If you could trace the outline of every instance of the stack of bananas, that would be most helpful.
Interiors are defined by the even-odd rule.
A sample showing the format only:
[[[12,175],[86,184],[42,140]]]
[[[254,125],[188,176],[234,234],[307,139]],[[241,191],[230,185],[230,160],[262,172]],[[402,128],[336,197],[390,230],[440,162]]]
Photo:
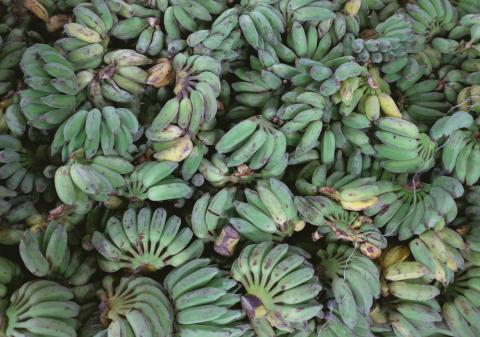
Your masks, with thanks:
[[[0,0],[0,337],[415,337],[480,336],[480,86],[480,0]]]

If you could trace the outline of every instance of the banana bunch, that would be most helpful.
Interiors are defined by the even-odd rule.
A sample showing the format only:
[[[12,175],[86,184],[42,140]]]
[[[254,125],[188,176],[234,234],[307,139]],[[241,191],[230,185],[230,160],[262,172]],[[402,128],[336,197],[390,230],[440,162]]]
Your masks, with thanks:
[[[231,256],[233,253],[239,240],[238,234],[228,226],[225,226],[233,214],[234,208],[233,203],[236,198],[237,189],[234,187],[224,187],[213,195],[207,192],[200,197],[195,203],[193,207],[191,216],[189,220],[192,230],[196,237],[205,241],[215,242],[214,247],[215,251],[222,255]]]
[[[379,140],[379,144],[374,145],[376,153],[375,157],[381,160],[381,164],[384,169],[393,173],[415,173],[429,170],[435,164],[435,160],[434,156],[437,148],[437,144],[433,142],[429,136],[424,133],[420,133],[417,126],[411,122],[397,118],[386,117],[388,118],[380,118],[376,124],[377,128],[375,132],[375,137]]]
[[[284,94],[281,98],[282,104],[277,107],[277,100],[275,97],[266,104],[262,110],[262,116],[276,125],[278,125],[278,130],[285,134],[286,139],[291,140],[295,140],[295,150],[288,158],[298,164],[304,158],[309,158],[319,144],[322,135],[323,123],[322,119],[325,109],[328,109],[329,105],[325,98],[319,94],[314,92],[302,90],[299,88]]]
[[[18,95],[13,96],[13,97],[0,101],[0,131],[3,133],[9,133],[14,136],[17,137],[24,135],[27,130],[27,121],[25,117],[22,112],[19,102],[20,102],[20,96]]]
[[[42,144],[32,150],[28,150],[20,140],[8,134],[2,134],[0,137],[0,168],[0,179],[5,181],[5,187],[11,190],[16,190],[24,194],[33,193],[40,193],[45,192],[50,183],[48,179],[41,170],[44,168],[43,164],[47,156],[45,145]]]
[[[157,8],[163,12],[163,25],[169,39],[173,40],[177,40],[181,39],[184,32],[195,32],[202,28],[207,23],[213,21],[213,16],[222,14],[226,9],[226,0],[220,0],[158,0],[154,1],[148,0],[138,0],[139,3],[153,8]]]
[[[431,183],[426,183],[414,178],[410,179],[406,176],[401,176],[394,182],[396,189],[384,194],[379,197],[377,203],[364,210],[364,214],[372,218],[375,225],[379,228],[385,227],[384,231],[386,236],[398,236],[399,240],[405,240],[422,233],[432,228],[439,230],[443,228],[454,220],[458,213],[457,205],[455,200],[461,197],[464,192],[463,187],[457,179],[447,176],[438,176],[432,179]]]
[[[456,218],[456,224],[457,228],[456,231],[462,235],[465,241],[466,248],[463,252],[464,258],[471,264],[475,266],[480,266],[480,234],[479,230],[480,210],[480,186],[474,186],[466,195],[465,199],[467,203],[465,206],[465,216]]]
[[[400,109],[405,112],[409,119],[417,123],[417,122],[430,124],[445,116],[445,115],[450,109],[452,105],[447,101],[445,93],[442,87],[443,83],[437,79],[428,79],[424,80],[420,80],[405,90],[402,90],[400,94]]]
[[[55,189],[60,200],[65,204],[70,206],[74,206],[77,213],[88,213],[92,206],[92,201],[102,202],[106,205],[115,198],[114,194],[121,192],[117,189],[124,188],[128,181],[124,176],[132,172],[134,168],[132,164],[121,157],[97,155],[89,162],[85,162],[78,150],[70,161],[56,170],[54,178]]]
[[[358,35],[359,37],[350,42],[352,53],[359,62],[371,62],[375,64],[379,64],[388,65],[387,68],[398,68],[404,61],[406,55],[413,53],[424,48],[425,40],[420,34],[416,33],[414,21],[405,13],[401,12],[397,12],[389,15],[382,21],[377,23],[374,28],[362,30]],[[398,5],[392,2],[391,5]],[[369,21],[366,17],[364,20]]]
[[[102,58],[107,51],[110,39],[110,33],[115,23],[119,20],[117,14],[124,17],[133,17],[135,8],[124,0],[96,0],[87,3],[81,2],[72,9],[75,16],[75,22],[68,23],[64,26],[64,30],[67,37],[60,39],[55,42],[55,47],[62,51],[65,56],[73,65],[75,70],[94,69],[98,68],[102,62]]]
[[[332,294],[338,309],[340,318],[347,327],[352,329],[356,326],[363,315],[368,315],[372,307],[374,299],[380,298],[380,273],[375,264],[369,259],[358,252],[352,247],[343,244],[329,243],[325,249],[317,251],[317,255],[320,260],[316,267],[319,271],[320,277],[324,277],[332,287]]]
[[[479,318],[480,294],[477,286],[480,275],[480,269],[477,267],[470,267],[463,271],[460,275],[456,276],[455,282],[447,288],[446,292],[447,300],[443,305],[442,311],[444,319],[451,330],[455,335],[468,336],[477,336],[480,332]]]
[[[298,190],[304,195],[312,195],[323,194],[340,203],[345,210],[361,211],[375,206],[383,195],[397,191],[400,187],[389,181],[385,181],[379,180],[375,177],[361,177],[357,174],[348,173],[344,171],[334,171],[329,174],[327,166],[316,161],[312,161],[303,167],[298,176],[295,183]]]
[[[460,1],[455,0],[451,2],[453,3],[452,4],[456,6],[458,11],[462,16],[463,13],[467,13],[480,14],[480,11],[478,7],[479,3],[478,0]]]
[[[286,138],[283,132],[277,130],[272,123],[260,116],[255,116],[238,122],[222,136],[215,146],[216,152],[220,154],[230,154],[224,160],[225,169],[234,168],[256,172],[262,177],[277,177],[283,174],[288,164],[288,159]]]
[[[479,84],[479,72],[477,71],[472,72],[463,69],[471,66],[466,63],[466,65],[461,64],[457,65],[451,64],[446,64],[439,69],[437,73],[438,77],[443,83],[443,90],[448,101],[452,106],[456,106],[458,104],[464,110],[468,110],[468,106],[465,101],[468,99],[465,94],[468,94],[468,90],[462,90],[466,87]],[[453,63],[462,63],[462,61],[472,61],[471,59],[462,57],[457,54],[451,57],[457,57],[461,58],[452,62]],[[461,91],[463,95],[460,95]]]
[[[463,54],[470,58],[477,57],[480,51],[480,36],[478,32],[480,28],[480,20],[476,14],[466,14],[458,19],[458,24],[456,19],[450,26],[451,30],[446,38],[441,37],[437,37],[432,40],[432,47],[443,54],[449,54],[456,53]],[[457,17],[459,13],[455,13]]]
[[[20,29],[14,29],[6,37],[5,41],[2,42],[0,37],[0,99],[14,89],[15,84],[14,80],[17,72],[17,67],[20,61],[21,57],[25,50],[26,44],[19,37]]]
[[[233,74],[237,76],[240,80],[231,84],[232,88],[237,94],[234,99],[241,104],[248,107],[259,108],[263,107],[275,93],[280,93],[283,88],[282,74],[276,69],[282,64],[278,64],[271,67],[271,70],[255,70],[236,67],[233,71]],[[295,69],[296,68],[286,65],[284,66]]]
[[[242,297],[234,292],[238,282],[231,279],[228,274],[212,264],[208,258],[192,260],[180,267],[173,269],[165,278],[163,284],[172,302],[175,312],[176,329],[179,337],[200,336],[208,336],[206,335],[237,337],[242,336],[249,328],[248,324],[242,324],[241,321],[244,317],[244,313],[238,308]]]
[[[202,29],[191,33],[186,40],[189,47],[193,48],[195,54],[209,55],[218,60],[226,60],[231,62],[236,60],[241,57],[241,48],[245,46],[245,42],[242,38],[242,33],[238,22],[240,10],[240,7],[233,7],[224,11],[213,21],[210,29]],[[271,12],[263,5],[258,8],[267,15],[272,15],[271,19],[279,21],[279,18],[275,16],[277,12]],[[279,23],[282,23],[281,18]]]
[[[16,281],[20,279],[21,275],[21,270],[17,264],[4,257],[0,257],[0,299],[7,295],[9,287],[10,287],[11,283]]]
[[[153,13],[152,17],[133,17],[118,21],[112,28],[111,34],[117,38],[123,40],[137,39],[135,50],[139,53],[151,56],[158,56],[164,47],[165,39],[165,35],[161,29],[159,19],[158,20],[159,13]]]
[[[333,7],[334,4],[326,3],[316,0],[308,0],[304,1],[294,0],[279,0],[278,6],[284,19],[289,26],[294,24],[296,22],[301,22],[299,23],[308,22],[325,21],[334,18]]]
[[[82,71],[78,73],[78,82],[81,89],[86,87],[89,100],[97,107],[100,108],[111,105],[116,106],[121,105],[136,111],[139,110],[139,99],[143,95],[149,74],[140,67],[153,63],[152,60],[142,54],[130,49],[117,49],[108,52],[103,57],[103,68],[95,71],[89,70]]]
[[[367,337],[375,337],[372,331],[374,327],[371,326],[371,320],[366,316],[362,315],[358,315],[357,322],[355,326],[351,330],[339,317],[339,310],[332,305],[330,305],[330,312],[328,313],[324,323],[317,327],[317,331],[310,337],[340,337],[344,336]],[[299,337],[305,336],[299,334]]]
[[[258,337],[275,336],[274,328],[281,331],[294,332],[296,325],[306,323],[319,314],[322,306],[314,299],[323,288],[314,274],[312,266],[307,260],[306,253],[300,249],[295,249],[286,244],[274,245],[268,242],[246,246],[232,265],[231,272],[233,278],[242,284],[245,289],[245,294],[241,298],[242,307]]]
[[[322,62],[326,62],[341,56],[351,56],[351,49],[349,52],[349,44],[353,38],[360,30],[359,23],[355,16],[351,16],[340,13],[333,13],[327,8],[319,6],[316,8],[331,13],[329,19],[319,21],[311,21],[302,23],[295,20],[291,23],[285,43],[280,43],[274,47],[277,58],[264,58],[263,54],[259,53],[260,62],[266,66],[273,66],[272,61],[278,59],[286,63],[294,63],[297,58],[304,58]]]
[[[171,336],[173,331],[173,309],[160,283],[151,278],[140,276],[127,276],[117,279],[110,275],[103,278],[101,288],[96,292],[100,302],[98,306],[97,316],[89,319],[82,327],[78,336],[106,336],[110,337],[125,336],[141,337],[166,336]]]
[[[426,279],[433,279],[446,286],[454,280],[454,273],[463,269],[465,264],[462,253],[465,249],[465,243],[462,237],[455,231],[449,228],[445,228],[439,231],[435,231],[431,230],[423,233],[409,243],[410,250],[415,260],[428,268],[429,272],[425,276]]]
[[[388,336],[404,337],[405,336],[431,336],[437,334],[441,336],[451,336],[451,331],[442,320],[441,305],[434,299],[421,301],[399,300],[390,302],[382,308],[378,306],[374,309],[370,315],[373,319],[376,326],[384,326],[386,331],[392,332]],[[387,336],[387,334],[380,334],[383,336]]]
[[[35,206],[36,199],[35,201],[31,195],[18,195],[17,192],[0,185],[0,245],[15,245],[19,243],[23,234],[26,225],[35,225],[38,217],[39,213]]]
[[[339,105],[339,113],[343,116],[350,116],[356,109],[370,120],[377,120],[381,114],[387,117],[392,117],[401,118],[402,116],[398,106],[392,97],[389,84],[382,78],[378,69],[374,67],[370,67],[366,76],[358,77],[350,77],[341,84],[340,90],[335,93],[332,97],[334,103]]]
[[[471,111],[478,115],[480,112],[480,85],[474,85],[472,86],[466,87],[461,90],[457,98],[457,106],[459,110],[464,111]]]
[[[371,219],[356,212],[345,210],[342,206],[328,198],[323,196],[310,196],[306,197],[296,196],[294,200],[295,207],[304,221],[318,227],[317,231],[313,235],[313,239],[317,240],[325,236],[330,241],[335,241],[340,240],[353,242],[356,247],[358,246],[363,254],[373,259],[379,257],[382,249],[386,247],[386,239],[372,223]]]
[[[209,182],[213,187],[223,187],[225,184],[230,183],[234,184],[247,183],[253,180],[255,176],[250,168],[246,165],[242,165],[237,168],[235,172],[232,173],[227,165],[226,159],[223,154],[215,153],[208,159],[206,158],[202,158],[198,167],[198,171],[203,179]]]
[[[305,58],[296,59],[294,66],[281,63],[275,64],[270,67],[275,75],[284,80],[288,80],[294,87],[303,87],[307,90],[318,92],[324,97],[328,97],[337,93],[341,88],[344,81],[354,77],[367,76],[368,72],[367,67],[363,66],[356,62],[353,56],[342,56],[342,52],[332,55],[329,54],[322,58],[323,62],[321,62]]]
[[[151,126],[147,129],[146,134],[149,139],[153,141],[160,141],[171,134],[170,130],[164,130],[171,125],[176,125],[193,138],[199,130],[212,130],[216,123],[217,99],[221,90],[221,84],[219,76],[221,71],[220,62],[209,56],[197,55],[189,56],[183,53],[178,53],[173,60],[173,70],[175,73],[176,79],[174,91],[175,97],[167,101],[152,122]]]
[[[21,58],[20,65],[25,77],[25,82],[29,88],[20,91],[20,107],[29,124],[41,130],[51,129],[56,127],[71,115],[84,99],[84,95],[80,93],[77,84],[77,78],[72,64],[55,49],[45,44],[35,44],[27,49],[23,54]]]
[[[70,289],[59,284],[53,281],[43,280],[30,281],[25,283],[11,294],[10,299],[2,304],[0,311],[0,318],[3,323],[0,329],[0,333],[5,336],[24,336],[29,335],[75,337],[77,336],[76,330],[79,325],[77,318],[81,307],[76,303],[72,301],[74,295]]]
[[[428,0],[424,1],[420,1],[416,3],[410,3],[405,6],[405,11],[413,22],[413,26],[416,33],[424,36],[431,41],[433,37],[432,44],[436,50],[435,43],[436,36],[448,31],[452,34],[452,29],[456,30],[460,26],[457,26],[458,14],[457,10],[449,0]]]
[[[431,130],[432,136],[443,141],[441,149],[442,153],[442,167],[449,173],[468,186],[472,186],[478,182],[480,178],[480,171],[477,169],[480,164],[480,142],[478,138],[480,127],[480,119],[474,120],[472,116],[464,112],[458,112],[452,115],[444,117],[436,121]]]
[[[146,206],[137,211],[131,207],[125,211],[121,220],[115,217],[111,217],[106,224],[104,233],[95,230],[92,236],[92,244],[99,254],[98,262],[100,269],[111,273],[123,269],[134,273],[145,272],[153,272],[170,265],[177,267],[192,259],[199,257],[203,250],[203,242],[199,240],[192,241],[193,234],[190,228],[186,227],[181,229],[181,219],[175,215],[168,218],[165,209],[159,208],[152,210]]]
[[[255,190],[249,189],[245,189],[245,202],[236,200],[232,202],[236,212],[236,217],[230,217],[229,222],[240,236],[250,241],[256,242],[269,241],[280,241],[296,232],[300,231],[305,227],[305,223],[299,219],[299,215],[295,207],[293,194],[285,184],[279,180],[271,177],[269,180],[258,180],[257,185]]]
[[[136,116],[129,110],[124,108],[116,108],[112,106],[108,106],[101,109],[95,108],[89,111],[85,110],[81,110],[77,112],[60,125],[56,132],[51,145],[51,152],[52,156],[61,152],[62,161],[66,162],[71,155],[79,149],[83,149],[86,159],[90,160],[98,153],[109,156],[117,156],[128,157],[135,137],[139,130],[139,123]]]
[[[63,225],[56,222],[51,222],[43,229],[27,229],[24,233],[19,245],[19,249],[20,255],[24,264],[29,271],[36,276],[51,279],[61,280],[66,284],[76,287],[85,285],[90,279],[96,271],[96,261],[95,257],[91,255],[86,255],[81,249],[71,250],[68,246],[67,240],[68,238],[67,231]]]
[[[178,166],[178,163],[171,161],[163,161],[157,162],[149,161],[137,166],[133,172],[125,180],[125,184],[118,191],[118,195],[133,200],[140,200],[163,201],[191,197],[193,192],[192,188],[181,179],[175,178],[172,174]]]

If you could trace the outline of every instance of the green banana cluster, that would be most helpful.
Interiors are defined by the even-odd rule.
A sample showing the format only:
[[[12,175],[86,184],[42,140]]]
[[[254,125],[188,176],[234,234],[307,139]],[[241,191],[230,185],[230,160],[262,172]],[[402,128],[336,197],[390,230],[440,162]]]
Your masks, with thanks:
[[[398,190],[398,186],[389,181],[379,180],[375,177],[359,177],[362,168],[361,161],[359,167],[354,165],[360,161],[354,161],[354,155],[349,160],[349,166],[346,172],[342,170],[335,170],[329,174],[327,166],[316,161],[312,161],[305,165],[299,173],[296,182],[296,186],[302,195],[310,195],[323,194],[340,203],[346,210],[361,211],[377,205],[380,199],[384,195]]]
[[[352,242],[359,247],[362,253],[372,258],[376,258],[380,256],[381,250],[385,248],[387,243],[385,238],[376,226],[373,225],[371,219],[356,212],[346,210],[339,204],[327,197],[321,196],[306,196],[308,197],[295,196],[294,203],[296,208],[305,222],[319,227],[313,236],[314,240],[318,240],[324,236],[330,241],[342,240]]]
[[[408,13],[396,12],[391,13],[380,22],[372,28],[361,31],[359,37],[350,42],[352,54],[361,62],[371,62],[375,64],[383,64],[381,67],[389,70],[387,74],[393,71],[398,72],[405,64],[408,55],[424,48],[425,39],[416,31],[414,21],[409,17]],[[397,2],[392,2],[389,11],[394,6],[399,6]],[[387,14],[385,13],[380,13],[379,17]]]
[[[431,183],[424,183],[418,180],[405,180],[405,177],[400,176],[394,184],[395,188],[379,197],[377,203],[371,206],[365,210],[364,214],[372,218],[375,225],[380,228],[385,227],[385,234],[389,236],[393,235],[398,236],[399,240],[405,240],[410,238],[414,235],[418,235],[432,228],[440,230],[455,219],[458,213],[458,209],[455,199],[459,198],[463,195],[464,191],[463,187],[457,179],[447,176],[438,176],[432,179]]]
[[[17,192],[0,185],[0,245],[13,245],[19,243],[24,231],[26,224],[31,224],[38,217],[39,213],[35,206],[34,202],[35,200],[29,195],[19,195]]]
[[[389,303],[384,308],[377,307],[372,315],[375,323],[376,330],[385,331],[393,330],[393,336],[401,337],[410,335],[413,336],[428,336],[438,334],[442,336],[447,335],[451,335],[451,332],[443,320],[440,303],[434,300],[411,301],[407,300],[402,300]]]
[[[267,103],[262,110],[262,116],[278,126],[278,130],[285,134],[285,138],[290,141],[295,148],[294,152],[289,157],[289,161],[297,163],[301,161],[303,157],[310,158],[322,139],[321,136],[326,137],[324,132],[322,135],[323,123],[322,119],[325,109],[328,109],[327,102],[324,97],[317,93],[311,91],[303,92],[300,90],[293,90],[280,97],[283,103],[277,107],[277,103],[275,98]]]
[[[305,252],[296,249],[286,244],[275,245],[267,242],[262,243],[249,245],[244,248],[237,259],[233,263],[231,271],[233,278],[242,284],[245,289],[245,294],[241,298],[242,307],[249,319],[258,337],[275,336],[275,329],[290,332],[297,330],[296,325],[307,322],[317,315],[323,306],[314,299],[322,289],[311,265],[306,259]]]
[[[425,80],[420,80],[402,92],[401,101],[401,108],[412,121],[430,124],[434,121],[441,119],[445,114],[449,112],[451,105],[446,99],[446,96],[442,89],[442,84],[440,80],[436,79],[429,79]]]
[[[224,255],[232,255],[234,249],[239,240],[238,235],[231,237],[236,234],[231,235],[232,230],[228,228],[224,228],[233,214],[234,207],[233,203],[236,198],[237,190],[235,187],[224,187],[216,193],[212,195],[207,192],[197,199],[193,207],[191,216],[189,220],[192,230],[196,237],[205,241],[215,242],[215,250]]]
[[[174,91],[176,96],[165,103],[156,117],[155,117],[146,133],[147,137],[153,141],[169,141],[170,130],[165,129],[171,125],[177,125],[185,133],[191,136],[195,136],[199,130],[210,130],[216,125],[217,99],[221,90],[221,85],[219,76],[221,71],[220,63],[212,57],[201,55],[194,55],[190,56],[179,52],[172,61],[176,79]]]
[[[409,245],[412,254],[415,260],[427,267],[430,272],[426,276],[427,279],[433,279],[446,286],[454,280],[454,273],[464,268],[465,262],[462,253],[466,248],[465,243],[461,235],[449,228],[445,228],[439,231],[434,231],[430,230],[419,235],[419,237],[411,241]]]
[[[5,336],[25,335],[56,336],[73,337],[77,336],[76,329],[79,324],[77,317],[81,307],[76,303],[72,301],[74,295],[70,289],[59,284],[53,281],[45,280],[34,280],[25,283],[11,294],[9,300],[2,301],[0,307],[0,317],[3,323],[1,327],[0,333]]]
[[[245,315],[240,308],[241,295],[235,292],[237,282],[230,277],[227,272],[221,270],[207,258],[193,260],[180,267],[173,269],[165,278],[163,283],[175,310],[176,329],[178,336],[185,337],[208,335],[223,337],[239,337],[244,335],[245,331],[249,329],[249,325],[241,322]]]
[[[480,41],[480,37],[478,31],[480,28],[480,20],[475,14],[466,14],[458,19],[458,23],[455,19],[450,22],[450,28],[452,28],[446,38],[440,37],[435,37],[432,41],[432,47],[443,54],[448,54],[459,53],[468,55],[473,57],[477,56],[480,49],[480,45],[477,43]],[[469,42],[465,44],[461,44],[454,39],[461,39]]]
[[[182,179],[174,177],[172,174],[178,166],[178,163],[171,161],[159,161],[161,162],[150,161],[136,167],[125,180],[125,184],[117,191],[119,196],[127,198],[131,200],[143,200],[160,201],[184,198],[189,198],[193,192],[191,187]]]
[[[24,90],[20,91],[20,108],[29,124],[39,129],[44,130],[55,128],[71,115],[75,112],[75,110],[81,103],[85,97],[79,90],[74,67],[71,62],[60,54],[57,50],[46,44],[35,44],[27,49],[23,54],[20,62],[20,66],[25,76],[25,82],[29,88]]]
[[[50,183],[48,179],[41,170],[41,161],[45,160],[46,153],[45,145],[38,146],[33,153],[25,148],[19,139],[3,133],[0,137],[0,167],[0,179],[6,181],[4,182],[6,189],[15,190],[25,194],[32,193],[42,193],[47,189]]]
[[[105,203],[113,198],[114,194],[120,193],[119,188],[125,188],[128,183],[128,178],[123,177],[132,172],[134,168],[132,164],[121,157],[97,155],[90,162],[86,162],[83,157],[82,150],[78,150],[69,161],[64,166],[60,166],[55,172],[54,181],[56,191],[59,198],[64,204],[75,207],[76,213],[88,213],[92,206],[92,200]]]
[[[351,329],[355,328],[361,316],[357,312],[367,316],[370,313],[374,300],[379,298],[381,293],[380,278],[380,273],[376,265],[369,259],[348,245],[333,243],[329,243],[325,250],[319,250],[317,254],[319,261],[317,268],[321,277],[325,278],[332,286],[333,298],[338,308],[339,315],[344,324]]]
[[[9,286],[10,288],[11,283],[18,281],[21,277],[21,270],[17,264],[4,257],[0,257],[0,300],[8,293]]]
[[[469,267],[456,277],[455,281],[451,286],[447,288],[447,296],[448,300],[443,304],[442,311],[443,316],[450,330],[456,335],[467,336],[476,336],[480,332],[479,317],[480,311],[478,310],[480,297],[477,284],[480,276],[480,269],[477,267]]]
[[[435,161],[434,157],[438,146],[427,134],[419,132],[418,127],[413,123],[402,119],[388,117],[390,118],[380,118],[376,126],[375,136],[380,143],[374,146],[377,152],[375,156],[382,161],[382,167],[386,170],[395,173],[413,173],[427,171],[434,165]]]
[[[255,116],[238,123],[222,136],[215,146],[216,153],[230,155],[224,159],[225,169],[234,168],[239,169],[245,165],[249,171],[257,172],[261,177],[278,177],[283,174],[288,164],[288,159],[286,138],[284,134],[276,129],[272,123],[259,116]]]
[[[19,64],[21,57],[24,52],[26,45],[24,41],[22,41],[23,33],[20,29],[14,29],[6,36],[5,41],[0,40],[0,99],[8,94],[13,89],[15,84],[14,79],[17,73],[17,67]]]
[[[164,208],[151,209],[146,207],[137,211],[131,208],[124,212],[121,220],[116,217],[112,217],[107,221],[104,234],[96,230],[92,235],[91,242],[99,254],[98,264],[101,269],[111,273],[123,269],[136,273],[143,272],[153,272],[168,266],[177,267],[192,259],[199,257],[203,251],[203,242],[199,240],[192,240],[193,236],[192,230],[187,227],[181,228],[181,219],[177,216],[168,217]]]
[[[317,337],[336,337],[349,336],[368,337],[372,337],[376,336],[372,331],[374,327],[371,326],[368,316],[359,316],[356,324],[354,328],[350,329],[339,317],[339,311],[331,305],[332,309],[328,315],[325,319],[325,323],[321,325],[317,328],[317,331],[310,336]]]
[[[197,1],[191,0],[156,0],[154,6],[163,12],[163,24],[168,38],[174,40],[180,40],[184,34],[184,32],[195,32],[202,28],[204,24],[213,20],[212,15],[221,15],[226,9],[226,4],[224,0],[201,0]],[[142,3],[147,1],[141,0]]]
[[[54,155],[60,153],[63,161],[66,162],[71,155],[79,149],[83,149],[86,159],[89,160],[97,154],[102,154],[108,156],[117,156],[128,157],[135,137],[139,130],[139,124],[137,118],[130,110],[123,108],[116,108],[109,106],[101,109],[96,108],[89,111],[85,110],[80,110],[73,115],[60,125],[55,134],[51,147],[51,154]]]
[[[478,114],[480,111],[480,101],[479,97],[480,89],[480,85],[476,84],[462,89],[457,97],[457,104],[459,109],[463,111],[472,111]],[[478,61],[477,59],[473,61]],[[470,67],[472,65],[467,65]]]
[[[85,337],[90,336],[104,336],[113,337],[120,336],[147,337],[172,335],[174,318],[172,306],[160,283],[151,278],[142,276],[125,276],[119,279],[109,275],[104,277],[100,289],[96,292],[99,301],[98,311],[94,311],[95,316],[90,318],[80,331],[79,336]]]
[[[192,48],[196,54],[208,55],[218,60],[223,60],[234,61],[240,58],[242,52],[241,48],[245,46],[245,42],[242,38],[242,33],[238,22],[240,9],[238,7],[234,7],[225,10],[213,21],[210,29],[202,29],[191,33],[186,39],[188,46]],[[264,13],[269,13],[266,15],[277,15],[264,9],[268,7],[260,6]]]
[[[74,287],[82,286],[88,283],[90,279],[96,271],[96,261],[94,256],[85,254],[82,250],[71,250],[68,246],[68,235],[66,229],[62,224],[55,222],[50,222],[44,230],[38,229],[26,229],[19,244],[19,253],[26,268],[35,276],[40,277],[57,280],[62,280],[64,283]]]
[[[241,104],[249,107],[258,108],[263,107],[275,93],[280,92],[283,86],[282,76],[275,72],[276,65],[271,67],[271,70],[254,69],[244,68],[234,68],[233,73],[241,80],[231,84],[232,88],[237,94],[234,98]]]
[[[89,100],[97,107],[101,108],[113,105],[115,106],[119,104],[137,112],[139,103],[140,96],[144,93],[145,87],[148,77],[147,71],[143,70],[141,67],[152,63],[152,60],[146,56],[130,49],[117,49],[107,53],[100,59],[101,65],[103,61],[105,67],[95,72],[88,70],[79,72],[77,76],[79,85],[82,89],[86,87]]]
[[[478,182],[480,178],[480,173],[477,168],[480,162],[480,143],[478,139],[480,120],[475,119],[469,114],[461,111],[437,120],[432,129],[431,133],[441,141],[443,140],[441,161],[444,169],[466,185],[471,186]]]
[[[245,202],[237,200],[233,201],[233,206],[236,212],[235,216],[230,217],[228,220],[235,231],[239,233],[241,237],[253,242],[272,241],[280,241],[287,237],[291,236],[295,231],[300,231],[305,227],[305,223],[301,220],[294,204],[294,198],[293,194],[285,184],[276,178],[271,178],[268,180],[258,180],[256,190],[250,189],[244,189]]]

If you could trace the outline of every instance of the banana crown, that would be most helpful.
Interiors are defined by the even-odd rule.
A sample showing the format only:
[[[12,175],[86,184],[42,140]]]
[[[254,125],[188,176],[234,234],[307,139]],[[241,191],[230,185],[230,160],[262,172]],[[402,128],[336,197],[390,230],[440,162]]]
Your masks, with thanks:
[[[124,213],[121,221],[115,217],[111,217],[107,222],[104,233],[95,231],[92,236],[92,244],[100,255],[98,261],[100,268],[105,271],[112,272],[124,269],[134,272],[152,272],[170,265],[175,267],[201,255],[203,249],[203,243],[200,239],[192,241],[193,234],[190,228],[181,228],[181,219],[175,215],[167,219],[166,209],[160,208],[153,211],[149,208],[143,208],[137,211],[131,208]]]
[[[67,245],[68,237],[65,227],[62,224],[52,221],[43,229],[31,229],[25,231],[19,245],[20,255],[25,265],[30,272],[36,276],[41,277],[47,277],[53,279],[60,279],[72,286],[81,286],[86,284],[96,271],[96,262],[94,256],[87,255],[81,250],[77,249],[72,251]]]
[[[275,245],[268,242],[249,245],[244,248],[237,259],[233,263],[231,271],[233,278],[241,283],[245,289],[245,294],[241,300],[242,306],[250,320],[255,330],[260,329],[265,329],[273,331],[273,327],[286,331],[292,331],[292,324],[309,321],[320,312],[322,306],[314,299],[322,288],[311,265],[307,261],[303,251],[294,249],[286,244]]]
[[[193,334],[215,332],[228,333],[232,336],[241,336],[248,328],[248,324],[242,324],[244,313],[239,309],[240,295],[233,292],[238,283],[229,277],[227,273],[222,271],[210,263],[210,259],[195,259],[173,270],[165,277],[164,286],[172,301],[176,314],[177,329],[182,336],[189,336]]]
[[[24,74],[26,83],[28,88],[20,92],[20,106],[24,115],[32,126],[41,129],[51,129],[57,126],[72,114],[83,99],[79,95],[79,89],[76,82],[76,76],[73,65],[53,47],[45,44],[35,44],[27,49],[23,54],[20,62],[20,66]]]
[[[173,309],[160,284],[156,281],[147,277],[137,277],[133,276],[123,277],[117,280],[110,276],[106,276],[102,282],[102,288],[96,293],[100,300],[99,309],[100,309],[99,318],[101,326],[97,326],[98,332],[103,331],[104,335],[111,337],[124,335],[137,336],[171,336],[173,329]],[[92,328],[86,325],[85,329]]]
[[[0,315],[4,323],[1,327],[0,334],[7,336],[37,334],[49,336],[66,336],[73,337],[77,336],[76,330],[79,324],[77,318],[81,307],[76,303],[72,301],[73,297],[73,292],[68,288],[62,286],[56,282],[44,280],[38,280],[25,283],[12,294],[4,312],[0,311]]]

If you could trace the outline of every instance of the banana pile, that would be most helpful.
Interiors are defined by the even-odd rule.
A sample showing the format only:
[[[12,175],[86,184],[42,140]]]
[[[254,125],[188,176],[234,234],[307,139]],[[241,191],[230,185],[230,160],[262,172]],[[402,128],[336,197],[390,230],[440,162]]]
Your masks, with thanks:
[[[480,337],[480,0],[0,0],[0,337]]]

